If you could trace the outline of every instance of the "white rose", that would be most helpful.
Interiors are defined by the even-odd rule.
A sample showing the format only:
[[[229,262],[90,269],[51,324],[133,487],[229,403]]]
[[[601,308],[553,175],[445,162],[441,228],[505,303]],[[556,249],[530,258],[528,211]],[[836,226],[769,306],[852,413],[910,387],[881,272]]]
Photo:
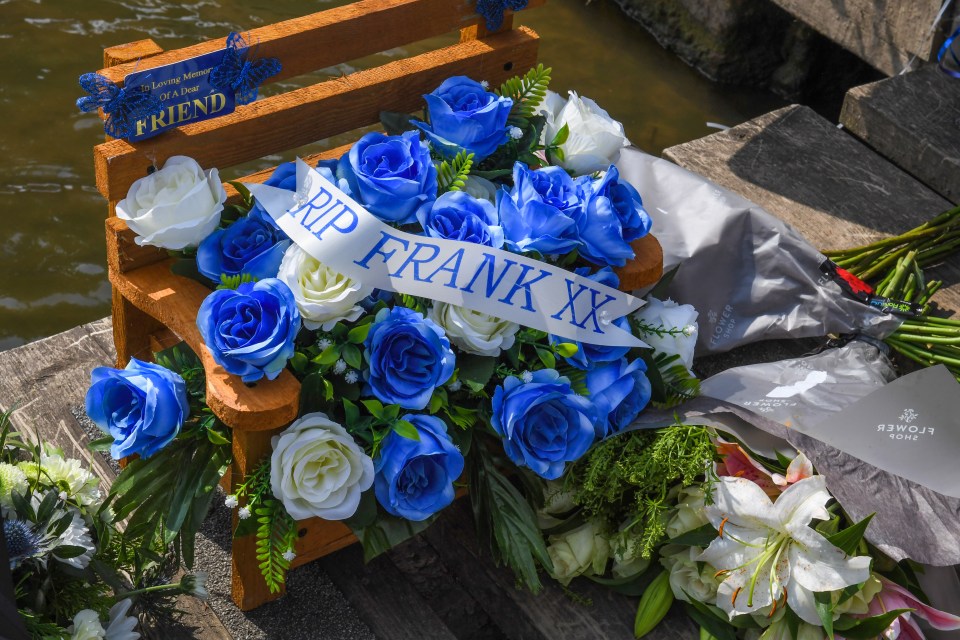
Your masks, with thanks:
[[[116,213],[137,235],[136,242],[140,245],[150,245],[175,250],[197,245],[218,227],[226,198],[226,193],[220,181],[217,169],[211,169],[205,173],[197,162],[191,158],[183,156],[174,156],[169,158],[161,169],[134,182],[131,186],[126,197],[117,204]]]
[[[273,450],[271,458],[271,488],[275,496],[279,498],[292,518],[300,520],[315,516],[330,520],[341,520],[351,517],[358,508],[362,492],[370,488],[374,479],[373,463],[342,426],[332,421],[323,412],[305,414],[272,440]]]
[[[563,521],[560,517],[574,510],[576,506],[573,493],[564,489],[564,480],[547,480],[543,488],[544,504],[537,512],[538,523],[541,529],[547,529],[558,525]]]
[[[604,170],[619,159],[621,149],[630,144],[621,123],[612,119],[607,112],[589,98],[582,98],[572,91],[568,93],[570,98],[566,100],[549,90],[541,107],[541,113],[547,118],[541,141],[544,145],[550,144],[563,126],[567,125],[569,133],[567,139],[560,147],[565,158],[559,164],[577,175],[585,175]]]
[[[365,310],[358,304],[372,292],[372,287],[355,281],[335,271],[309,255],[296,244],[292,244],[285,252],[277,275],[292,291],[297,303],[304,325],[307,329],[329,331],[339,321],[355,321]]]
[[[696,601],[714,605],[720,581],[714,577],[716,569],[707,563],[697,560],[698,556],[702,553],[702,549],[694,547],[687,547],[676,553],[661,556],[661,564],[670,571],[669,582],[676,598],[690,603],[688,595]]]
[[[680,355],[680,361],[689,371],[692,366],[698,331],[697,319],[699,312],[690,304],[680,305],[670,299],[663,301],[649,296],[647,303],[635,313],[635,318],[644,322],[650,329],[642,330],[641,338],[657,351],[671,355],[676,354]],[[661,335],[656,334],[659,330]]]
[[[620,532],[610,539],[611,555],[613,559],[612,574],[614,578],[624,579],[636,576],[646,571],[650,564],[650,559],[641,556],[642,546],[638,542],[625,534],[625,530],[632,522],[626,522],[620,528]]]
[[[437,301],[428,312],[428,318],[444,329],[448,338],[461,349],[467,352],[484,356],[496,356],[513,346],[519,325],[484,313]]]
[[[594,521],[590,521],[577,528],[563,534],[550,536],[547,551],[554,565],[553,577],[566,586],[575,577],[585,574],[598,575],[603,573],[610,554],[610,547],[607,539]]]
[[[688,487],[681,490],[677,506],[667,522],[665,531],[669,538],[674,538],[684,533],[694,530],[710,522],[705,513],[704,491],[698,487]]]

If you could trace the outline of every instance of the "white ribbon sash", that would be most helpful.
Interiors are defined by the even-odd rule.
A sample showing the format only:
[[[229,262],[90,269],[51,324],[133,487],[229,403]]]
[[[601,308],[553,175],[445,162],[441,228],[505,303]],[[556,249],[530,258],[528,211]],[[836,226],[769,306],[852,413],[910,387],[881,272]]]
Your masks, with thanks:
[[[643,300],[544,262],[481,245],[404,233],[384,223],[298,158],[296,192],[260,184],[244,184],[289,237],[315,259],[351,279],[383,289],[453,304],[554,334],[569,340],[605,346],[647,346],[640,339],[614,325],[613,321],[641,307]]]

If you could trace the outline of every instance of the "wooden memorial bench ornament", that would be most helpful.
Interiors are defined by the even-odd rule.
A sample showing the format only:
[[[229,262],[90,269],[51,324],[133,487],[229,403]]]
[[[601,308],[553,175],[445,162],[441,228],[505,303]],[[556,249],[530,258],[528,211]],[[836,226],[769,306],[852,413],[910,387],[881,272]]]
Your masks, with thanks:
[[[113,326],[119,367],[124,367],[132,356],[149,360],[154,350],[184,340],[199,356],[206,372],[207,404],[232,431],[233,460],[224,485],[231,492],[271,450],[270,439],[297,417],[300,382],[287,370],[274,380],[247,386],[215,363],[196,326],[197,310],[210,291],[198,282],[172,274],[166,251],[135,245],[134,235],[115,214],[115,206],[135,181],[174,155],[192,156],[202,166],[221,170],[377,123],[381,111],[411,112],[422,108],[422,97],[453,74],[487,80],[494,86],[535,66],[539,36],[525,26],[514,29],[509,12],[499,32],[488,34],[472,0],[363,0],[352,4],[251,30],[246,40],[258,43],[258,56],[280,58],[284,69],[266,82],[282,80],[460,29],[460,42],[447,47],[258,100],[222,117],[188,124],[136,144],[112,138],[94,148],[97,188],[110,204],[106,224],[109,279],[113,288]],[[117,83],[135,69],[142,71],[224,48],[223,38],[167,52],[149,39],[105,49],[103,75]],[[283,594],[270,594],[257,565],[255,535],[233,539],[233,599],[242,610],[250,610]],[[313,518],[300,523],[293,568],[357,541],[344,523]],[[638,260],[619,271],[625,290],[640,288],[658,280],[662,271],[662,251],[652,236],[637,242]],[[323,158],[339,158],[348,146],[306,158],[312,164]],[[239,179],[243,182],[264,182],[272,172],[270,168]],[[240,194],[225,184],[229,199],[237,203]],[[542,6],[547,0],[529,0],[529,8]]]

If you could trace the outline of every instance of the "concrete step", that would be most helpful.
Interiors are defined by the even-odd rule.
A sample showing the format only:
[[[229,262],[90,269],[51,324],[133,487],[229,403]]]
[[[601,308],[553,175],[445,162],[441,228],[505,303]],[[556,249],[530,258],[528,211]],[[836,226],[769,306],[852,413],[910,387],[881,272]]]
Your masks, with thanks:
[[[807,107],[793,105],[767,114],[727,130],[664,150],[663,157],[749,199],[798,230],[816,247],[822,250],[846,248],[871,242],[912,228],[949,208],[952,203]],[[955,257],[930,272],[945,281],[945,287],[933,297],[945,310],[960,311],[960,261]]]
[[[948,76],[931,64],[916,71],[850,89],[846,95],[840,119],[848,130],[891,161],[954,203],[960,202],[960,80]]]

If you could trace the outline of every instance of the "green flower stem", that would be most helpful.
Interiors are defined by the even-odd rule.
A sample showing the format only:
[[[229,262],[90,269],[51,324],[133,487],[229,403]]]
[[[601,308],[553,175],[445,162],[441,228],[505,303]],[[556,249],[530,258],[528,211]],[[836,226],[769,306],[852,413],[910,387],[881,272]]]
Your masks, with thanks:
[[[960,336],[954,337],[931,335],[920,335],[902,334],[898,332],[894,334],[899,341],[932,345],[935,344],[956,345],[960,345]]]
[[[117,602],[130,597],[133,596],[162,591],[177,590],[181,590],[181,585],[180,582],[162,585],[156,585],[126,592],[116,595],[113,599]]]
[[[931,351],[923,351],[910,344],[891,337],[886,340],[891,346],[905,355],[921,363],[929,366],[933,364],[942,363],[952,368],[960,368],[960,357],[949,356]]]

